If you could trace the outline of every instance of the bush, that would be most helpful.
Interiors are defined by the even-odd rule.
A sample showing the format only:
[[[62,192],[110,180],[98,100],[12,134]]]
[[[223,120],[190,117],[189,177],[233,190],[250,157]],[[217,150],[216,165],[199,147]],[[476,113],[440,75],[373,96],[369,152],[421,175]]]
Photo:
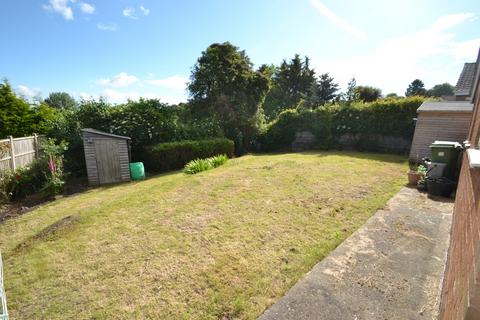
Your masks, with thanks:
[[[161,172],[170,170],[181,169],[190,161],[196,159],[202,159],[223,153],[229,157],[233,157],[234,151],[234,145],[233,141],[223,138],[214,139],[193,141],[188,140],[184,141],[172,142],[158,144],[153,146],[147,147],[143,159],[148,170],[155,172]]]
[[[322,149],[330,148],[332,143],[331,130],[331,116],[329,112],[324,109],[310,110],[304,110],[300,111],[293,109],[289,109],[280,113],[279,117],[268,125],[265,131],[259,137],[260,148],[264,151],[275,151],[289,148],[294,140],[297,132],[308,131],[315,135],[317,141],[315,147]]]
[[[351,105],[336,105],[321,107],[315,110],[300,110],[292,109],[282,112],[277,119],[270,123],[258,139],[260,149],[264,151],[273,151],[285,149],[290,149],[297,132],[308,131],[315,135],[317,142],[316,148],[324,149],[332,147],[342,136],[347,135],[354,140],[351,147],[359,150],[372,151],[382,151],[378,137],[388,137],[403,138],[409,142],[412,138],[415,127],[413,119],[419,106],[426,100],[421,97],[411,97],[398,99],[392,98],[379,100],[369,103],[358,102]]]
[[[184,172],[187,174],[195,174],[204,171],[219,167],[220,166],[224,164],[228,161],[228,157],[225,155],[219,155],[204,159],[196,159],[189,162],[185,165]]]
[[[204,171],[209,170],[213,168],[212,163],[208,160],[210,159],[196,159],[189,162],[185,165],[184,172],[188,174],[195,174]]]
[[[411,97],[400,99],[384,99],[369,103],[355,103],[351,106],[344,106],[336,105],[331,108],[333,136],[338,136],[346,133],[351,134],[358,134],[369,135],[373,134],[397,137],[412,138],[415,127],[413,119],[416,117],[416,111],[425,100],[423,97]]]
[[[67,145],[64,141],[57,145],[53,139],[47,139],[41,143],[41,157],[35,160],[28,166],[17,169],[13,172],[9,171],[0,172],[0,200],[5,201],[22,199],[29,195],[40,192],[44,192],[46,196],[52,196],[62,192],[64,183],[64,174],[62,168],[63,152],[67,149]]]
[[[213,168],[216,168],[224,164],[228,161],[228,157],[227,156],[223,154],[224,155],[219,155],[206,159],[209,161]]]

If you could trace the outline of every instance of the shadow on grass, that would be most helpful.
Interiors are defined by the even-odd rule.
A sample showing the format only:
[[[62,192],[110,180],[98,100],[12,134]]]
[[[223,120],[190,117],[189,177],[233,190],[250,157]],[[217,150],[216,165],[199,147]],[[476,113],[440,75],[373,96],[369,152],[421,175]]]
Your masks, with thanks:
[[[366,160],[370,160],[387,162],[394,163],[406,163],[408,159],[406,155],[402,155],[385,153],[360,152],[358,151],[331,150],[308,150],[310,151],[296,152],[282,152],[260,153],[252,153],[251,155],[258,157],[279,155],[294,154],[312,155],[320,157],[341,156],[346,156],[359,159]]]

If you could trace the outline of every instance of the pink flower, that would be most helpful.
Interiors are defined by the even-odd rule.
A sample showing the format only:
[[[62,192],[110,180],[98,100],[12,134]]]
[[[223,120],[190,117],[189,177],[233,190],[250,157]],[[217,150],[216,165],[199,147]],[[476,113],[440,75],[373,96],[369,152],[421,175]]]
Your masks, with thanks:
[[[55,164],[52,157],[50,157],[49,162],[49,169],[52,174],[54,174],[56,169],[55,166]]]

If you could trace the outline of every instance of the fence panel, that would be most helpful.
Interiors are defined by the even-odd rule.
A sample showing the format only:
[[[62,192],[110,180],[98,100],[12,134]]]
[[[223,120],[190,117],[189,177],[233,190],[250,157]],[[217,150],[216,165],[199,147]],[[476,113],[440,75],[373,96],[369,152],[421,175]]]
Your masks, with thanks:
[[[14,170],[28,165],[34,161],[39,155],[39,141],[44,137],[35,135],[33,136],[16,138],[10,137],[7,139],[0,140],[0,171],[7,170]]]

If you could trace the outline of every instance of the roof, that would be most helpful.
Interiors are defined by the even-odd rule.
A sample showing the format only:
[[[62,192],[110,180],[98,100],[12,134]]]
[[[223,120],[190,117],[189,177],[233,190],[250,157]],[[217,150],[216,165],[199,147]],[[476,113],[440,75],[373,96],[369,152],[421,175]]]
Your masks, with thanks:
[[[425,101],[417,110],[417,112],[473,112],[473,104],[467,101]]]
[[[455,90],[455,95],[465,95],[469,96],[471,94],[475,79],[476,64],[475,62],[473,63],[465,63],[462,71],[456,85]]]
[[[130,140],[131,138],[129,137],[117,135],[105,132],[90,128],[85,128],[80,130],[83,132],[87,132],[92,133],[99,135],[101,135],[115,138],[122,139]]]

